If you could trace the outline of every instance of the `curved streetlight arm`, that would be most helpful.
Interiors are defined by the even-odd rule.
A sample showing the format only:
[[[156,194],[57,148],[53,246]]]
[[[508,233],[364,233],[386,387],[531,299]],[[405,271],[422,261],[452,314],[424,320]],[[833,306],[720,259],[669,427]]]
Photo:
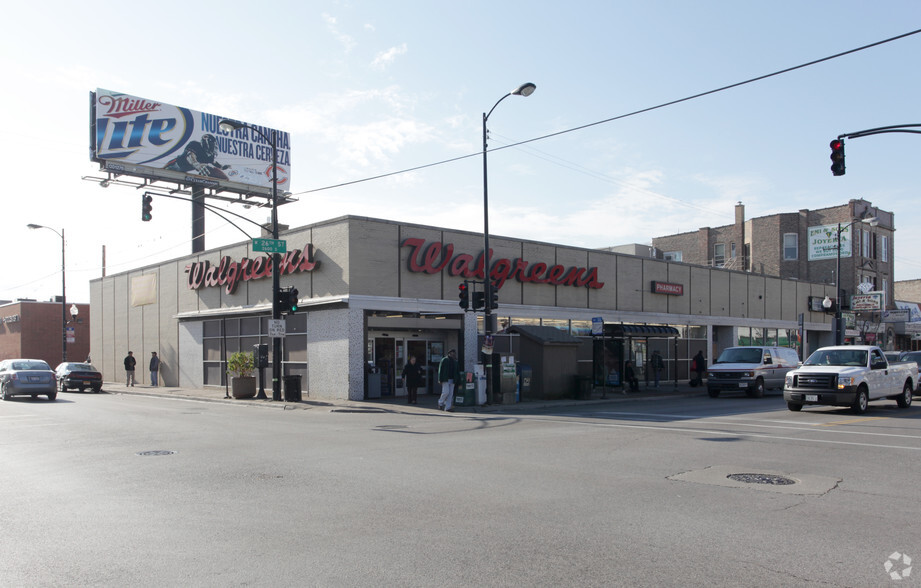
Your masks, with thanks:
[[[490,278],[490,256],[489,231],[487,162],[488,142],[487,120],[496,107],[506,98],[512,95],[530,96],[536,88],[535,84],[528,82],[507,93],[498,100],[489,111],[484,113],[482,121],[483,147],[482,153],[483,163],[483,198],[484,232],[483,270],[484,316],[484,343],[488,346],[492,330],[492,302],[493,298],[492,285]],[[486,383],[487,402],[493,402],[493,395],[491,379],[491,357],[485,357],[484,362],[484,370],[487,376]]]
[[[61,298],[62,316],[62,363],[66,363],[67,359],[67,319],[66,296],[66,286],[65,243],[64,228],[59,232],[53,228],[47,226],[30,223],[26,225],[30,229],[46,229],[50,230],[59,236],[62,242],[61,250],[62,268],[61,266],[62,280],[62,294]]]

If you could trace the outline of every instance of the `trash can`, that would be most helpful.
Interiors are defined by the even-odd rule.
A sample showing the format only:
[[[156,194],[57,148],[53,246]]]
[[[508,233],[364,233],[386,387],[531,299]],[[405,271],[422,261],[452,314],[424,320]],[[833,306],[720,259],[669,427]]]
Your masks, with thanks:
[[[583,376],[574,376],[575,390],[575,398],[581,400],[590,400],[591,398],[593,382],[591,377]]]
[[[284,390],[284,401],[289,402],[299,402],[302,400],[301,385],[301,375],[289,375],[283,376]]]

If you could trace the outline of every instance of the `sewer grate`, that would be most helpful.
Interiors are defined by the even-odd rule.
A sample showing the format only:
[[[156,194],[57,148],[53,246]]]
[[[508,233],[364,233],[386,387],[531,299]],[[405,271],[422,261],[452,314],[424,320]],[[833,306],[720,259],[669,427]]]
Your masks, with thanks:
[[[158,456],[171,455],[176,453],[176,451],[170,450],[152,450],[148,451],[142,451],[137,453],[136,455],[141,456]]]
[[[740,474],[729,474],[727,478],[738,482],[758,484],[781,485],[789,485],[797,483],[794,479],[778,475],[758,473],[742,473]]]

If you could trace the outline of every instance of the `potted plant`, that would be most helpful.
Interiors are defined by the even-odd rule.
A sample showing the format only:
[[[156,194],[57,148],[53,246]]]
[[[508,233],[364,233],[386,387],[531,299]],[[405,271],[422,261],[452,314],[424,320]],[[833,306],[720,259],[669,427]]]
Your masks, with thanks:
[[[253,398],[256,394],[256,380],[253,375],[254,369],[254,360],[252,354],[239,351],[232,354],[228,360],[227,366],[228,366],[227,372],[231,377],[231,394],[233,398]]]

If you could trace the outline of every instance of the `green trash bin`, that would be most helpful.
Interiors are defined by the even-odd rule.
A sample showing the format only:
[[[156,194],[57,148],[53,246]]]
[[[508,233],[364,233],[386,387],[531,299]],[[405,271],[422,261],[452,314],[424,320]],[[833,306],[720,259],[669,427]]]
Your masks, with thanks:
[[[470,372],[463,373],[463,381],[459,382],[455,385],[454,398],[454,405],[459,406],[470,407],[476,405],[476,391],[474,374]]]

